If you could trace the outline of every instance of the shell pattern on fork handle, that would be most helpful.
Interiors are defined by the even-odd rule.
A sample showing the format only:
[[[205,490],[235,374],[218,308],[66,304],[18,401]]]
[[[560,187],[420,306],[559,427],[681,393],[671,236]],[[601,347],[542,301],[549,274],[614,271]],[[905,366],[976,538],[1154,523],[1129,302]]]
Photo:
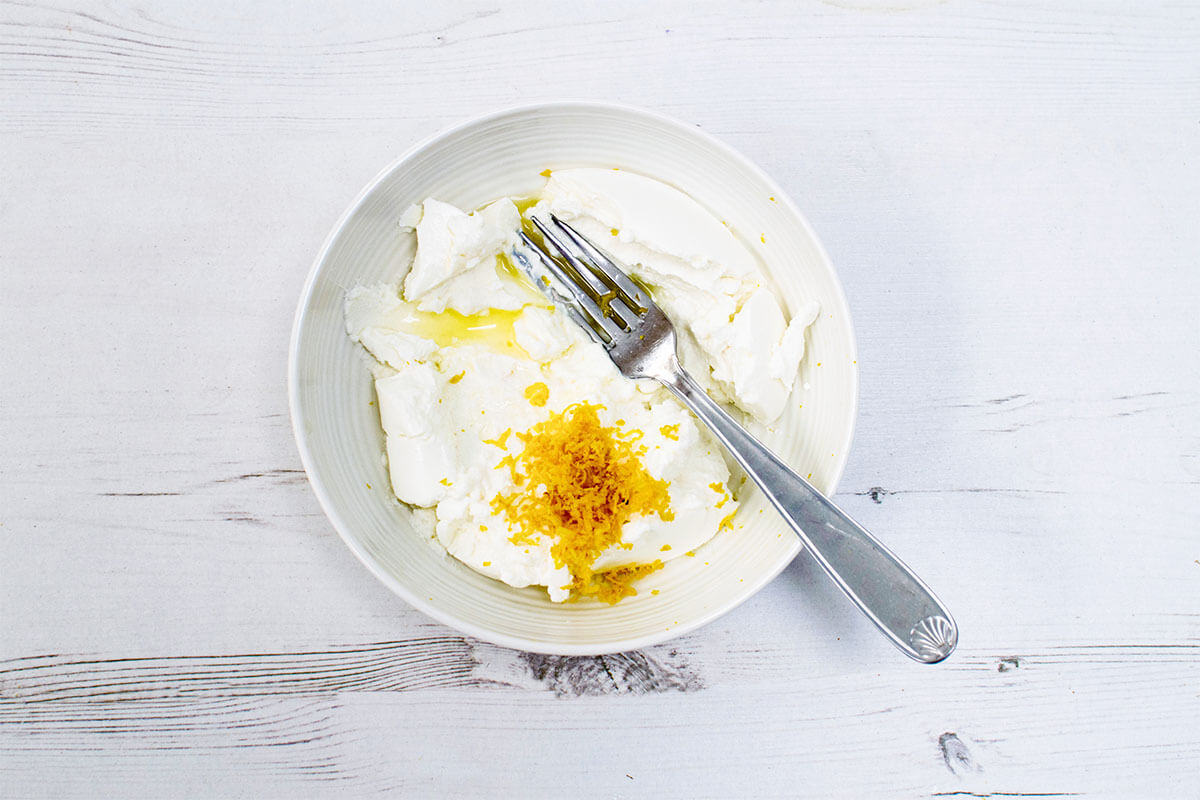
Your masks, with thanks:
[[[672,377],[660,379],[716,435],[771,502],[813,556],[834,581],[903,653],[922,663],[936,663],[948,657],[957,644],[957,628],[948,611],[926,585],[884,545],[818,491],[727,414],[681,367]]]

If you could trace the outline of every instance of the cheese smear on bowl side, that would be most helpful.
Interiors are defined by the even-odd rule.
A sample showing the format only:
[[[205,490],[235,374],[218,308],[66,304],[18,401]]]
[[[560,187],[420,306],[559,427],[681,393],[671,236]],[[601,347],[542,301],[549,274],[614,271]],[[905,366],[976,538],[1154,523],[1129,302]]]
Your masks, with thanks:
[[[613,603],[635,592],[633,581],[672,559],[692,552],[731,523],[737,505],[728,488],[730,472],[720,445],[668,391],[654,382],[622,377],[601,347],[547,301],[507,260],[523,224],[516,201],[505,197],[471,213],[431,198],[405,212],[400,225],[416,230],[417,252],[400,285],[359,286],[346,293],[346,330],[374,356],[373,370],[393,492],[402,503],[434,510],[436,539],[451,555],[478,572],[516,587],[544,586],[553,602],[586,596]],[[784,412],[803,354],[805,330],[818,313],[810,302],[788,321],[749,251],[722,222],[680,190],[625,170],[583,168],[553,171],[529,213],[559,216],[604,248],[645,284],[676,327],[682,364],[714,398],[741,413],[748,422],[770,425]]]

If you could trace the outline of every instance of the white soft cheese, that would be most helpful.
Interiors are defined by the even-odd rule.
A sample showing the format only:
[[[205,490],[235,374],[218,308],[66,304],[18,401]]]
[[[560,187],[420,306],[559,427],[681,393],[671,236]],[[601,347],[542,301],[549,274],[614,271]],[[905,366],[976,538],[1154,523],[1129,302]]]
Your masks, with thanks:
[[[761,423],[772,423],[783,413],[803,354],[805,328],[817,317],[817,304],[809,302],[788,322],[774,294],[765,286],[754,256],[724,224],[688,195],[657,181],[623,170],[580,168],[553,172],[533,213],[565,219],[627,266],[629,271],[653,289],[655,299],[677,327],[683,366],[716,398],[740,408]]]
[[[415,227],[419,246],[412,267],[404,281],[404,297],[424,312],[439,312],[449,309],[468,315],[494,308],[508,310],[518,309],[529,302],[527,295],[502,278],[495,268],[497,254],[509,252],[517,242],[521,216],[512,201],[503,198],[470,215],[451,205],[430,199],[422,203],[422,213]]]
[[[444,381],[431,364],[414,362],[404,366],[393,375],[377,379],[376,384],[382,426],[386,435],[386,451],[389,464],[405,465],[404,469],[390,469],[392,488],[397,497],[417,506],[432,506],[444,496],[446,487],[441,481],[455,474],[457,463],[446,436],[441,435],[448,422],[438,401]]]
[[[515,244],[520,223],[515,204],[505,198],[471,214],[431,199],[405,213],[401,223],[416,228],[417,253],[401,289],[396,286],[357,287],[346,294],[346,329],[376,358],[376,387],[394,493],[402,502],[434,509],[436,537],[449,553],[477,571],[515,586],[546,586],[552,600],[566,600],[571,579],[566,567],[555,567],[546,536],[533,545],[514,545],[506,520],[492,512],[492,498],[516,491],[508,468],[496,468],[507,454],[518,455],[523,446],[515,435],[582,400],[601,405],[601,423],[642,431],[643,465],[652,476],[668,482],[673,520],[636,516],[623,527],[623,546],[610,547],[594,564],[599,569],[671,559],[692,551],[713,536],[737,506],[723,491],[730,472],[714,439],[664,388],[622,377],[602,349],[572,322],[498,267],[495,259]],[[753,256],[714,217],[677,190],[630,173],[607,170],[569,170],[552,174],[540,207],[572,220],[589,236],[611,238],[603,244],[655,289],[655,297],[681,328],[682,359],[716,395],[763,422],[773,421],[783,407],[803,351],[805,317],[787,323],[773,295],[763,287]],[[524,391],[537,382],[547,386],[546,405],[532,406]],[[464,329],[449,336],[448,320]]]
[[[435,342],[402,329],[402,320],[406,317],[410,306],[402,300],[394,287],[382,285],[371,287],[357,286],[347,293],[345,307],[347,329],[355,339],[361,342],[377,361],[395,370],[403,368],[412,362],[426,358],[438,350]]]
[[[492,512],[492,498],[515,491],[508,469],[497,467],[506,454],[518,455],[523,445],[510,434],[503,449],[496,443],[506,431],[523,432],[582,399],[601,405],[601,423],[643,431],[644,467],[653,477],[668,481],[673,520],[666,523],[656,516],[632,519],[624,528],[623,541],[632,547],[611,547],[594,564],[599,569],[671,559],[699,546],[716,532],[722,519],[737,507],[733,500],[717,508],[722,496],[710,487],[727,481],[730,474],[715,442],[679,404],[663,392],[651,394],[619,374],[606,355],[558,312],[533,306],[521,315],[524,344],[542,343],[541,360],[505,354],[489,346],[474,344],[441,347],[429,361],[411,361],[375,381],[394,493],[405,503],[435,508],[435,536],[450,554],[478,571],[514,586],[546,586],[552,600],[566,600],[571,579],[566,567],[555,567],[547,538],[534,545],[513,545],[506,521]],[[370,334],[377,328],[365,327],[358,338],[368,347],[383,340],[389,365],[398,359],[390,341]],[[540,383],[548,387],[548,400],[544,407],[533,406],[525,396],[525,388]],[[363,305],[365,293],[374,293],[377,306],[387,307],[385,286],[355,294],[349,305]],[[675,441],[662,433],[664,427],[674,426]]]

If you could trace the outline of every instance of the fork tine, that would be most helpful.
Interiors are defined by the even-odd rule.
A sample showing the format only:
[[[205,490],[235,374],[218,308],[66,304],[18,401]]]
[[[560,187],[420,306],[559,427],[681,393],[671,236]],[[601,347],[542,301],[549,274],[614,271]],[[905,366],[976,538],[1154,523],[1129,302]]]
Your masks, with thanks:
[[[593,243],[569,224],[552,214],[551,219],[554,224],[559,227],[574,244],[589,257],[584,262],[612,288],[620,293],[622,301],[637,314],[644,314],[647,310],[644,293],[617,264]]]
[[[556,233],[537,218],[531,217],[532,221],[542,233],[548,247],[553,248],[562,258],[561,268],[598,308],[599,313],[605,318],[614,322],[621,331],[630,331],[640,313],[636,303],[626,303],[620,291],[603,279],[603,275],[587,262],[585,253],[576,252],[573,242],[563,240],[564,232]],[[619,301],[619,306],[613,301]]]
[[[530,216],[531,221],[541,234],[548,245],[556,251],[579,276],[573,281],[578,285],[596,302],[600,303],[603,297],[610,289],[593,271],[589,269],[579,254],[568,243],[563,241],[562,236],[536,217]]]
[[[607,317],[596,302],[563,267],[551,258],[523,231],[520,236],[526,247],[535,253],[541,266],[555,278],[554,285],[548,285],[533,274],[529,275],[536,286],[556,304],[563,307],[590,333],[603,345],[610,346],[615,336],[623,331],[618,322]],[[556,290],[555,286],[560,286],[567,291],[568,297]],[[525,262],[525,256],[514,251]]]

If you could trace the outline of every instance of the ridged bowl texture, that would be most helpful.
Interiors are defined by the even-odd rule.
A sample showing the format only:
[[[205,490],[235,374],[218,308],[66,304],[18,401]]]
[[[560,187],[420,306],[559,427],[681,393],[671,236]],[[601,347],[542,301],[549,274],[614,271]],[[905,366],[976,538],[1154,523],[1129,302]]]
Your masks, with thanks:
[[[824,493],[832,492],[846,462],[857,400],[857,365],[851,323],[841,287],[825,251],[795,205],[771,179],[737,152],[693,127],[644,110],[604,104],[563,102],[510,109],[464,123],[421,143],[384,169],[362,192],[337,223],[317,257],[301,295],[293,329],[289,366],[290,402],[297,443],[314,491],[337,532],[375,576],[411,605],[442,622],[480,639],[528,651],[568,655],[616,652],[651,645],[697,628],[737,606],[773,579],[798,554],[800,543],[755,489],[746,486],[733,531],[724,530],[692,557],[679,557],[638,584],[639,593],[613,606],[597,602],[551,604],[543,589],[515,589],[476,573],[447,555],[429,536],[429,516],[416,515],[391,494],[367,354],[346,335],[343,313],[344,292],[357,285],[399,281],[413,255],[415,237],[397,226],[402,211],[430,196],[470,210],[499,197],[532,194],[544,184],[543,170],[584,166],[620,167],[666,182],[686,192],[719,217],[753,250],[789,313],[814,298],[822,309],[808,333],[807,351],[788,410],[766,442]]]

